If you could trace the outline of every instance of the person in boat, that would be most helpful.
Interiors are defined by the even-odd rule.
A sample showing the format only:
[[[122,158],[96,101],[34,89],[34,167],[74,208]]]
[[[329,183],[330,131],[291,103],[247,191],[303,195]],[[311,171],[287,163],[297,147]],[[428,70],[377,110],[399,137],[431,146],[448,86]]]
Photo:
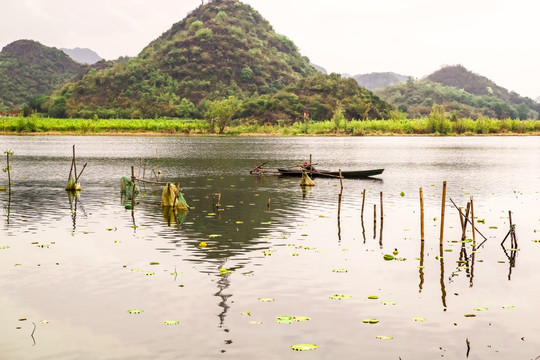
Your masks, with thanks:
[[[315,172],[317,171],[313,165],[308,163],[307,161],[304,161],[301,167],[307,171],[311,172]]]
[[[254,167],[250,172],[250,174],[261,175],[263,171],[263,166],[267,163],[265,162],[259,165]]]

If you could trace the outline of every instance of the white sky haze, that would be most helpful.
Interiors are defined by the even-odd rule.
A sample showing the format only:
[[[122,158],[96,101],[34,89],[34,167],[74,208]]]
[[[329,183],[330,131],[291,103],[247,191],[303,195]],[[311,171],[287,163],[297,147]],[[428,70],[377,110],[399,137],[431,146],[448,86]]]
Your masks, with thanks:
[[[540,13],[540,0],[282,0],[243,0],[261,13],[273,26],[275,30],[294,41],[303,55],[330,72],[347,73],[351,75],[389,71],[421,78],[446,65],[461,64],[471,71],[489,78],[507,89],[532,98],[540,97],[540,28],[538,24]],[[47,46],[71,48],[77,47],[90,48],[106,59],[115,59],[122,55],[135,56],[147,45],[201,4],[201,0],[0,0],[0,48],[16,40],[25,39],[35,40]]]

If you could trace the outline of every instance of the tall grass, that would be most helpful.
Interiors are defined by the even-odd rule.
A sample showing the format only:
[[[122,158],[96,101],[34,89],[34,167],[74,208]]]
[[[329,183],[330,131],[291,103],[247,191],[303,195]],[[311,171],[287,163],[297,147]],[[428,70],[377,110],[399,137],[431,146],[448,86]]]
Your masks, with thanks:
[[[459,119],[453,121],[432,113],[428,118],[416,119],[369,120],[343,120],[337,125],[335,119],[315,122],[304,121],[286,125],[282,122],[275,125],[237,122],[227,127],[224,133],[228,135],[256,134],[263,135],[293,136],[298,135],[341,135],[358,136],[381,135],[456,135],[511,134],[529,134],[540,135],[540,120],[519,120],[507,119],[501,120],[483,117],[476,120],[470,119]],[[207,135],[215,132],[204,120],[173,119],[56,119],[33,117],[1,118],[0,125],[0,131],[4,133],[63,133],[86,134],[119,133],[128,134],[145,133],[189,135]]]

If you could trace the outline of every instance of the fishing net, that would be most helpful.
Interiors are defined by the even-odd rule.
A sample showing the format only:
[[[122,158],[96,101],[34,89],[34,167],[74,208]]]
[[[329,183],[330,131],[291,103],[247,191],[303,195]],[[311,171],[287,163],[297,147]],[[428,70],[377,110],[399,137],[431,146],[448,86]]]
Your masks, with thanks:
[[[177,209],[181,209],[188,210],[189,207],[184,198],[182,194],[174,184],[167,183],[162,192],[162,199],[161,203],[162,207],[173,207]]]
[[[80,184],[81,183],[76,182],[72,175],[70,175],[66,186],[66,190],[76,191],[80,191],[82,188]]]
[[[314,186],[315,184],[311,178],[310,178],[305,169],[302,169],[302,180],[301,178],[300,186]]]
[[[123,198],[127,200],[131,200],[133,192],[133,188],[135,185],[135,196],[139,194],[140,192],[138,186],[134,184],[134,183],[130,178],[123,176],[121,178],[121,190]]]

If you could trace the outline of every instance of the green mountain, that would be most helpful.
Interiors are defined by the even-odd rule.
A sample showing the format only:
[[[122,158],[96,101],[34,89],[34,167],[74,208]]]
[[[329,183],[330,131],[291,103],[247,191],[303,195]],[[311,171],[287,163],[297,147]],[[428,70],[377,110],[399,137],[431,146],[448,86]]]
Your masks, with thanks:
[[[538,119],[540,111],[540,105],[529,98],[522,97],[497,85],[489,79],[471,72],[460,65],[447,67],[437,71],[422,80],[415,80],[411,78],[405,83],[395,84],[375,92],[380,96],[401,111],[408,113],[410,117],[420,117],[429,115],[434,104],[442,105],[448,113],[455,113],[457,117],[474,118],[485,116],[502,119],[506,118],[521,119]]]
[[[363,115],[352,110],[356,104],[345,110],[345,103],[350,104],[376,99],[370,106],[371,114],[381,114],[386,117],[391,107],[372,94],[354,84],[355,99],[347,99],[343,93],[329,99],[322,92],[318,98],[307,91],[303,93],[299,82],[314,76],[319,89],[333,86],[346,80],[324,77],[311,66],[308,59],[300,54],[295,44],[285,36],[276,33],[268,22],[250,6],[235,0],[216,0],[200,6],[166,32],[143,49],[139,55],[124,62],[108,62],[106,68],[90,70],[80,81],[67,84],[51,101],[51,105],[59,109],[63,106],[66,117],[108,117],[201,116],[205,111],[207,101],[233,96],[244,101],[251,112],[244,109],[243,116],[248,117],[256,114],[271,119],[267,113],[280,109],[286,120],[302,119],[304,110],[321,105],[326,109],[334,110],[340,105],[348,114]]]
[[[389,85],[401,82],[405,82],[408,78],[408,76],[402,75],[396,73],[390,72],[374,72],[369,74],[361,74],[353,76],[359,85],[364,87],[369,90],[382,89]]]
[[[18,40],[4,47],[0,53],[0,107],[11,109],[27,104],[33,98],[37,96],[48,96],[55,90],[81,73],[86,66],[77,63],[60,50],[45,46],[37,42],[29,40]]]

